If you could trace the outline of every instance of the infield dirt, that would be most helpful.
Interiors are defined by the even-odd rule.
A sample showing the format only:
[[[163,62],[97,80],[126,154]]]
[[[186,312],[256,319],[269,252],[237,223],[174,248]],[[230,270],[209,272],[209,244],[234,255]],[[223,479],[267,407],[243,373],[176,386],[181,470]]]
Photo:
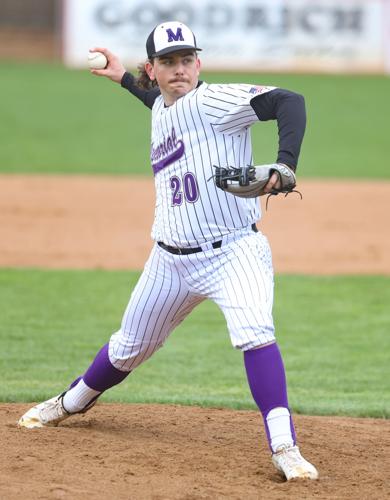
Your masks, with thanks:
[[[390,467],[390,420],[294,416],[303,454],[319,468],[320,480],[315,482],[285,482],[273,468],[258,412],[162,405],[100,404],[84,416],[76,416],[59,427],[33,430],[18,429],[15,422],[31,404],[2,404],[0,434],[1,451],[0,492],[1,499],[186,499],[350,499],[390,499],[389,471]],[[135,181],[122,177],[4,176],[0,177],[0,267],[94,268],[113,269],[141,269],[151,246],[149,229],[153,219],[154,198],[152,181],[143,179]],[[303,202],[293,195],[273,198],[260,226],[272,242],[276,272],[289,272],[310,274],[371,273],[390,275],[390,235],[386,218],[390,208],[390,183],[377,182],[301,181],[299,187],[304,195]]]
[[[124,176],[110,177],[74,176],[0,175],[0,267],[11,267],[134,269],[142,269],[152,245],[150,235],[155,199],[152,179],[132,179]],[[362,182],[321,180],[317,181],[300,181],[298,187],[304,196],[302,201],[296,193],[285,198],[281,195],[271,198],[259,226],[269,238],[273,252],[275,271],[311,274],[370,273],[390,275],[390,232],[388,228],[388,215],[390,211],[390,182],[378,181]]]

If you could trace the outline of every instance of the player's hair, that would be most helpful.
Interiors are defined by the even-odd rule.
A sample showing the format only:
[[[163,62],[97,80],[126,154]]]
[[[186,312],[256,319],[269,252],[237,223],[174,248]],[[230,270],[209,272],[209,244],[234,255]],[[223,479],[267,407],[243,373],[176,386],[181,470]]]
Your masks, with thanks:
[[[148,75],[145,69],[145,63],[140,63],[137,67],[138,72],[138,76],[135,82],[137,86],[143,89],[148,90],[157,86],[158,86],[158,84],[156,80],[151,80]],[[149,60],[150,63],[153,64],[153,60]]]
[[[149,90],[153,88],[158,86],[157,80],[151,80],[148,75],[145,69],[145,63],[139,63],[137,66],[138,73],[138,77],[136,78],[135,83],[138,87],[145,90]],[[152,58],[147,60],[147,62],[150,62],[153,66],[154,62],[154,58]],[[193,51],[191,51],[196,58],[197,58],[197,53],[194,49]]]

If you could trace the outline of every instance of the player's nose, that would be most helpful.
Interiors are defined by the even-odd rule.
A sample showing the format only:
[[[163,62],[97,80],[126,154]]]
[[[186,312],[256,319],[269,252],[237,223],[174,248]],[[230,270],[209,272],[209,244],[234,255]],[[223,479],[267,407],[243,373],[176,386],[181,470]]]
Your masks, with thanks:
[[[177,63],[175,68],[175,72],[178,76],[180,74],[181,76],[184,72],[184,66],[180,61],[179,63]]]

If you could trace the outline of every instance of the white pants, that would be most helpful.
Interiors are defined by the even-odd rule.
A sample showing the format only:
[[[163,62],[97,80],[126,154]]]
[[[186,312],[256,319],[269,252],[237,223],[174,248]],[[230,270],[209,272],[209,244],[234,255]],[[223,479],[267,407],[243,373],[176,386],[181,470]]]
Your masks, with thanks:
[[[233,346],[244,351],[274,341],[274,328],[272,315],[273,297],[273,272],[270,248],[266,238],[261,232],[255,233],[249,228],[223,238],[222,247],[217,249],[209,248],[204,251],[183,256],[171,254],[155,244],[141,276],[133,292],[123,317],[120,330],[112,335],[109,344],[109,356],[112,363],[118,370],[131,371],[149,358],[155,351],[161,347],[168,336],[200,302],[207,298],[213,300],[221,309],[225,317]]]

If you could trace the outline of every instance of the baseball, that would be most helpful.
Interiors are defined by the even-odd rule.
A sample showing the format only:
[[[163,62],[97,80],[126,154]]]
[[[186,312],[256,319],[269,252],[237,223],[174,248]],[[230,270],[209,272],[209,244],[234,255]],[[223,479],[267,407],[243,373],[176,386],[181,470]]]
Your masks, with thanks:
[[[105,69],[108,63],[106,56],[103,53],[99,52],[90,52],[88,55],[88,62],[90,69]]]

